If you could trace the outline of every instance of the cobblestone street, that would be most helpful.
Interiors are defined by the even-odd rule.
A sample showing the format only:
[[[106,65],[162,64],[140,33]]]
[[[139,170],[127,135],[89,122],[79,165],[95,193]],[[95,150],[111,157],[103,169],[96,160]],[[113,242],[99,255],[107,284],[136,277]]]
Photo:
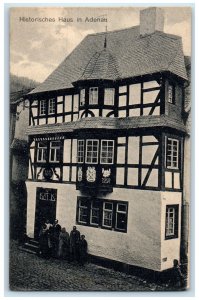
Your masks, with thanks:
[[[18,244],[12,241],[10,245],[10,289],[13,291],[149,291],[162,290],[166,291],[169,290],[168,286],[165,284],[161,286],[147,281],[132,275],[127,275],[127,274],[109,269],[89,263],[82,267],[74,263],[69,263],[65,261],[51,258],[46,260],[35,255],[24,252],[18,248]]]

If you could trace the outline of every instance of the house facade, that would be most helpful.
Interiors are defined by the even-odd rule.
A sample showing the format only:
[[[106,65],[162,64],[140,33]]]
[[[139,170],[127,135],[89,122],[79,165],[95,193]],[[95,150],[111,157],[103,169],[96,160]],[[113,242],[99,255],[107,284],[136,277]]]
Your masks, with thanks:
[[[30,103],[29,125],[27,132],[29,139],[29,174],[26,182],[27,192],[27,235],[31,238],[37,239],[42,219],[57,220],[69,232],[74,224],[87,237],[89,254],[107,259],[156,271],[162,271],[173,267],[173,259],[180,260],[183,191],[184,141],[186,134],[186,128],[183,120],[184,106],[184,90],[187,83],[187,77],[181,38],[163,32],[164,19],[160,8],[150,8],[141,11],[139,26],[121,30],[88,35],[43,83],[26,96]]]

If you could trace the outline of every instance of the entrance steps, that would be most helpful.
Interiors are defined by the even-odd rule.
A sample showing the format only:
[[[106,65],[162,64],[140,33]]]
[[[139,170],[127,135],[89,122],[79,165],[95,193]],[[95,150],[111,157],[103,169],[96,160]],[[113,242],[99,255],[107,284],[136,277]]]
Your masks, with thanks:
[[[23,246],[20,246],[19,249],[28,253],[33,254],[37,254],[39,250],[39,242],[33,239],[30,239],[24,243]]]

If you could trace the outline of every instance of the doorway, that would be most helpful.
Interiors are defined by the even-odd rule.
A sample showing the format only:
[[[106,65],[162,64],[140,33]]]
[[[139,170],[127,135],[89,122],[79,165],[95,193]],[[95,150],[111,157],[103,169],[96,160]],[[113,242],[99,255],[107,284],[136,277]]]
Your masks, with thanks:
[[[34,238],[38,240],[40,230],[43,223],[44,224],[48,219],[51,225],[54,221],[56,217],[56,213],[57,193],[57,189],[42,188],[38,187],[36,193],[36,206],[35,217],[35,221]]]

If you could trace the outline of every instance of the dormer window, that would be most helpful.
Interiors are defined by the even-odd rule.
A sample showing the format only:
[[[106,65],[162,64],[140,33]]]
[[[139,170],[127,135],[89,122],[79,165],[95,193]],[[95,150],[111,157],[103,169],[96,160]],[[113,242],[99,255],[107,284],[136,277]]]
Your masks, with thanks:
[[[89,103],[90,105],[94,105],[98,104],[98,87],[91,87],[89,90]]]
[[[115,92],[114,88],[105,88],[104,97],[104,105],[114,105],[114,96]]]
[[[53,98],[51,99],[49,99],[48,109],[48,113],[51,114],[55,114],[55,99]]]
[[[169,84],[168,87],[168,103],[175,104],[175,86],[173,84]]]
[[[81,89],[80,92],[80,106],[84,106],[85,104],[85,89]]]

